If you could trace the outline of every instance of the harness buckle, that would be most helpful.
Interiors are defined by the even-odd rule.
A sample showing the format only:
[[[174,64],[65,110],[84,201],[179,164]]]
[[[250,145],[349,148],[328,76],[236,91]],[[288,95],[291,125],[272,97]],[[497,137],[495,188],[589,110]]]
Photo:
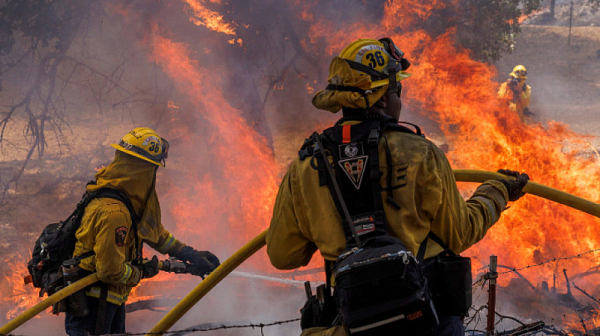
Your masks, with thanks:
[[[370,145],[374,144],[378,144],[380,132],[380,126],[378,125],[372,125],[370,129],[370,133],[368,137],[368,144]]]

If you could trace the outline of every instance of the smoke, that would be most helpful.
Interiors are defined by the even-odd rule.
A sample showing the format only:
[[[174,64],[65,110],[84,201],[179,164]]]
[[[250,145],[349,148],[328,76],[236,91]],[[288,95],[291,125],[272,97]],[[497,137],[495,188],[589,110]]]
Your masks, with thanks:
[[[477,107],[489,109],[489,115],[479,117],[482,122],[501,116],[492,98],[495,70],[472,60],[455,50],[444,29],[432,37],[420,29],[432,6],[445,7],[438,1],[392,6],[388,1],[227,1],[166,1],[125,3],[106,0],[90,9],[88,24],[79,29],[57,73],[58,82],[63,89],[50,96],[62,112],[54,116],[46,137],[47,149],[41,159],[30,162],[19,188],[10,187],[15,196],[0,215],[0,224],[18,228],[1,253],[28,255],[34,239],[45,224],[66,217],[82,193],[84,182],[92,178],[95,169],[111,162],[113,150],[107,146],[134,127],[149,126],[169,140],[172,146],[166,169],[159,169],[157,184],[165,227],[184,242],[200,250],[211,250],[223,261],[268,226],[279,181],[306,136],[333,123],[338,116],[313,108],[310,98],[326,85],[330,58],[355,38],[392,36],[413,62],[414,78],[405,81],[403,119],[422,125],[427,133],[449,143],[459,130],[457,119],[451,122],[448,111],[471,108],[463,120],[470,125]],[[246,278],[228,277],[172,328],[181,329],[200,324],[226,322],[236,324],[265,323],[296,318],[305,296],[302,288]],[[526,63],[534,90],[534,105],[556,120],[571,121],[559,107],[578,91],[562,84],[562,75],[553,69]],[[201,279],[178,275],[161,275],[137,288],[132,300],[154,297],[165,299],[165,305],[186,295]],[[0,162],[1,181],[18,172],[30,144],[23,137],[28,124],[26,119],[15,119],[10,126]],[[1,92],[0,101],[7,105],[18,103],[30,87],[36,72],[23,63],[2,76],[5,90]],[[128,317],[128,332],[148,331],[165,312],[133,311]],[[34,334],[47,323],[60,335],[62,319],[43,314],[16,332],[20,334]],[[278,274],[270,265],[263,249],[242,266],[243,271]],[[298,334],[298,322],[266,329],[264,334]],[[544,57],[559,60],[565,49],[548,50]],[[499,81],[514,66],[508,63],[499,64]],[[594,104],[593,95],[581,95],[581,106]],[[20,35],[16,49],[27,51],[27,39]],[[438,102],[455,95],[463,97],[445,105]],[[322,259],[317,253],[309,268],[319,267]],[[440,28],[429,21],[424,26],[431,31]],[[475,148],[466,147],[453,155],[458,156]],[[250,334],[244,329],[226,334]],[[478,126],[470,126],[473,133],[482,131]],[[535,95],[550,98],[544,104]],[[54,44],[38,52],[50,52]],[[580,116],[589,116],[592,110],[585,110]],[[454,126],[439,126],[442,120]],[[149,257],[155,252],[144,249]],[[323,280],[320,275],[309,279]]]

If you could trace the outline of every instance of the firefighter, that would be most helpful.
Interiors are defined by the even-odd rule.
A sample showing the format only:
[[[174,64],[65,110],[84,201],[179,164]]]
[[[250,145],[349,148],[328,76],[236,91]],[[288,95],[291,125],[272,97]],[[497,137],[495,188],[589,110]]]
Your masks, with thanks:
[[[387,130],[378,144],[380,174],[373,178],[381,185],[381,194],[389,235],[400,239],[415,256],[426,240],[425,261],[429,260],[442,252],[443,246],[427,238],[430,232],[440,238],[446,246],[458,255],[482,239],[490,227],[497,222],[509,201],[515,201],[523,195],[522,189],[529,179],[528,175],[510,171],[500,171],[515,176],[515,180],[489,180],[481,184],[466,202],[461,196],[450,165],[444,153],[430,141],[417,134]],[[266,237],[268,255],[273,266],[279,269],[293,269],[307,265],[317,250],[328,262],[334,262],[346,246],[346,237],[342,228],[342,217],[327,185],[319,181],[324,177],[312,159],[299,157],[293,161],[280,186],[274,207],[273,216]],[[362,39],[351,43],[331,62],[329,70],[329,86],[314,96],[312,102],[315,107],[335,113],[341,109],[344,117],[335,124],[349,130],[344,136],[351,137],[351,131],[357,125],[379,119],[392,119],[394,124],[400,115],[402,86],[400,82],[411,75],[405,72],[410,64],[389,37],[380,40]],[[434,335],[465,335],[460,316],[449,316],[439,312],[439,324]],[[339,320],[337,324],[304,329],[301,335],[348,335],[349,331]],[[344,169],[334,163],[335,174],[352,181],[358,191],[369,177],[360,176],[361,169]],[[350,148],[347,152],[329,154],[357,158],[361,151]],[[373,194],[371,189],[367,189],[362,196],[368,200]],[[312,145],[307,152],[316,151]],[[349,209],[357,213],[361,209]]]
[[[526,68],[522,65],[517,65],[509,75],[509,77],[507,81],[501,84],[498,94],[499,98],[506,101],[510,109],[518,114],[522,120],[526,121],[534,115],[528,108],[530,104],[531,98],[531,86],[526,84],[527,74]]]
[[[89,287],[86,291],[90,313],[82,318],[67,314],[65,321],[66,333],[71,336],[98,334],[125,333],[125,303],[132,288],[140,283],[141,279],[150,278],[158,274],[158,260],[156,256],[146,262],[141,262],[141,250],[143,242],[160,253],[169,255],[192,264],[192,274],[201,276],[209,273],[219,265],[219,259],[208,251],[198,251],[178,240],[162,226],[159,201],[155,189],[157,167],[164,167],[170,144],[150,128],[140,127],[128,133],[116,144],[110,145],[116,149],[114,160],[95,175],[95,181],[86,187],[88,193],[104,188],[114,189],[123,193],[129,200],[136,215],[140,217],[136,227],[132,227],[132,219],[126,205],[119,201],[111,198],[99,198],[92,200],[85,210],[80,227],[76,233],[77,240],[73,256],[76,257],[92,251],[96,254],[81,260],[80,268],[88,272],[96,272],[101,281]]]

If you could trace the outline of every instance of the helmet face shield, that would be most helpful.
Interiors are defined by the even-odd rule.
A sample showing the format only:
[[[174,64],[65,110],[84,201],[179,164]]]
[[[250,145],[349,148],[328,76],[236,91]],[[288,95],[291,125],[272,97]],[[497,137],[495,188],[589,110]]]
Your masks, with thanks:
[[[168,153],[170,148],[170,144],[169,143],[165,138],[161,138],[162,142],[163,142],[162,147],[162,160],[163,166],[167,167],[166,166],[166,160],[168,157]]]
[[[519,77],[526,76],[527,76],[527,71],[525,70],[517,70],[516,72],[515,70],[515,75]]]
[[[403,58],[404,54],[394,43],[392,39],[388,37],[385,37],[378,40],[384,45],[384,47],[389,55],[397,61],[399,61]]]
[[[410,64],[404,57],[404,53],[398,48],[390,37],[385,37],[377,40],[382,43],[385,49],[390,56],[390,57],[387,69],[388,74],[390,77],[389,82],[389,86],[388,90],[393,93],[396,93],[399,98],[401,98],[402,88],[401,82],[396,79],[396,74],[402,71],[407,69]]]

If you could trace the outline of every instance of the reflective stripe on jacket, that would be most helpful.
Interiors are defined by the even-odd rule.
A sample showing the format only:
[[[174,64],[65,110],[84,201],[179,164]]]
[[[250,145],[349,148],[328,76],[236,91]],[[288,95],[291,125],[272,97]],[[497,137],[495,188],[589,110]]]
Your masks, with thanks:
[[[126,302],[128,297],[129,293],[127,293],[123,295],[113,291],[109,290],[108,289],[107,298],[107,302],[109,302],[116,305],[120,305]],[[99,287],[91,287],[86,291],[86,295],[89,296],[100,299],[101,294],[101,288]]]
[[[479,186],[471,198],[465,202],[458,189],[450,164],[442,151],[425,138],[412,134],[390,131],[385,131],[385,135],[390,146],[392,161],[392,172],[388,172],[385,151],[385,141],[379,141],[380,169],[382,173],[380,182],[383,189],[387,188],[387,174],[392,173],[394,199],[401,207],[400,211],[386,202],[388,191],[382,191],[382,197],[391,235],[400,239],[412,253],[416,254],[419,246],[427,236],[430,230],[439,237],[456,253],[462,252],[483,238],[487,231],[499,218],[507,203],[507,190],[501,182],[494,180],[488,181]],[[310,157],[303,160],[296,158],[291,165],[280,186],[274,207],[273,217],[266,236],[268,256],[275,267],[281,269],[291,269],[307,265],[317,248],[325,259],[335,261],[345,247],[345,239],[341,224],[341,218],[335,206],[327,186],[319,186],[318,172],[312,168]],[[427,246],[425,258],[433,257],[442,251],[442,247],[430,240]]]

